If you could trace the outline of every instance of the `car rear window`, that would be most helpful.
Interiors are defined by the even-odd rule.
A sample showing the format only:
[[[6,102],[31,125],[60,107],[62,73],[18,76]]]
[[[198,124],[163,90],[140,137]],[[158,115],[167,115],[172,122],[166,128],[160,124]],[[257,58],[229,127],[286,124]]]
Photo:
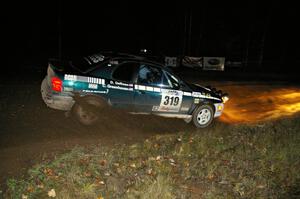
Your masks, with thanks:
[[[71,62],[72,66],[80,71],[80,72],[85,73],[90,71],[98,67],[103,64],[106,60],[104,56],[100,54],[95,54],[93,55],[87,56],[75,59],[72,61]]]

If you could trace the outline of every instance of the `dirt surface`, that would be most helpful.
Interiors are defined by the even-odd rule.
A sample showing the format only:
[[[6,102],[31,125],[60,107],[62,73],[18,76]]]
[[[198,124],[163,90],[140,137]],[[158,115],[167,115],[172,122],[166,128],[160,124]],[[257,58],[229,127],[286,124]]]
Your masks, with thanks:
[[[146,138],[153,135],[169,133],[199,131],[201,134],[201,130],[196,130],[194,126],[179,119],[169,119],[160,117],[141,115],[131,115],[121,112],[112,112],[104,117],[99,124],[92,127],[86,127],[79,124],[73,119],[65,116],[64,112],[51,109],[47,107],[43,102],[40,93],[40,81],[23,84],[15,84],[11,83],[0,86],[1,90],[0,99],[0,171],[0,180],[2,187],[7,178],[16,176],[24,173],[29,167],[47,156],[55,155],[70,149],[76,146],[96,145],[101,144],[106,145],[117,144],[130,144]],[[231,100],[225,105],[225,112],[223,116],[215,122],[238,123],[253,123],[275,118],[268,116],[276,114],[276,118],[286,116],[290,116],[300,111],[300,91],[299,87],[281,82],[264,83],[236,82],[205,82],[197,81],[201,84],[206,85],[210,84],[224,90],[229,93]],[[277,107],[286,107],[291,105],[291,108],[283,109]],[[280,98],[283,94],[286,98]],[[273,112],[278,109],[282,111]],[[264,114],[269,110],[269,114]]]

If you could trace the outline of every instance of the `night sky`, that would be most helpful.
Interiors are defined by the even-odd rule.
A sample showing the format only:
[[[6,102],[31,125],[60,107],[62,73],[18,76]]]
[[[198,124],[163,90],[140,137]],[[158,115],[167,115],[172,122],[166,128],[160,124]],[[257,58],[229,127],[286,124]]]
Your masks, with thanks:
[[[4,34],[3,40],[7,64],[22,67],[44,64],[49,57],[59,57],[59,48],[63,58],[84,55],[104,50],[111,50],[134,53],[138,53],[140,48],[146,48],[154,55],[179,56],[183,55],[196,56],[225,56],[227,60],[235,60],[244,61],[246,56],[255,65],[263,54],[263,67],[271,68],[275,67],[296,70],[300,65],[299,48],[299,34],[298,27],[300,16],[297,6],[285,1],[271,1],[267,3],[252,1],[238,1],[234,3],[227,1],[220,3],[212,1],[199,2],[195,4],[189,4],[185,1],[164,3],[151,1],[136,3],[129,3],[125,1],[106,3],[91,1],[61,1],[21,2],[12,2],[3,7],[4,13],[2,30]]]

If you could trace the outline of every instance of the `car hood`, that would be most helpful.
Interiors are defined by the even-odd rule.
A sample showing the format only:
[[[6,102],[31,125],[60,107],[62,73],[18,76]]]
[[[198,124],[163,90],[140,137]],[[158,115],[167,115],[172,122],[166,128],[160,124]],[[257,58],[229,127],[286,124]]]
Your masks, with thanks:
[[[223,92],[220,90],[215,89],[217,88],[212,88],[209,86],[206,87],[198,84],[188,84],[190,88],[191,88],[193,92],[198,92],[202,94],[203,95],[207,95],[217,99],[222,100]]]

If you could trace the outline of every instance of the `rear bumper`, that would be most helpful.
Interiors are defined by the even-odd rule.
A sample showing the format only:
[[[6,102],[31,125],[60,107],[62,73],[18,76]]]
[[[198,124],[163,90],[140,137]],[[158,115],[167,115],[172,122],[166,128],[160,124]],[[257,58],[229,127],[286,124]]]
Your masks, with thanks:
[[[67,111],[70,110],[75,102],[72,96],[68,95],[64,93],[63,92],[58,94],[54,93],[48,85],[47,82],[47,78],[45,78],[42,83],[41,86],[41,92],[42,98],[46,105],[51,108],[61,110]]]

